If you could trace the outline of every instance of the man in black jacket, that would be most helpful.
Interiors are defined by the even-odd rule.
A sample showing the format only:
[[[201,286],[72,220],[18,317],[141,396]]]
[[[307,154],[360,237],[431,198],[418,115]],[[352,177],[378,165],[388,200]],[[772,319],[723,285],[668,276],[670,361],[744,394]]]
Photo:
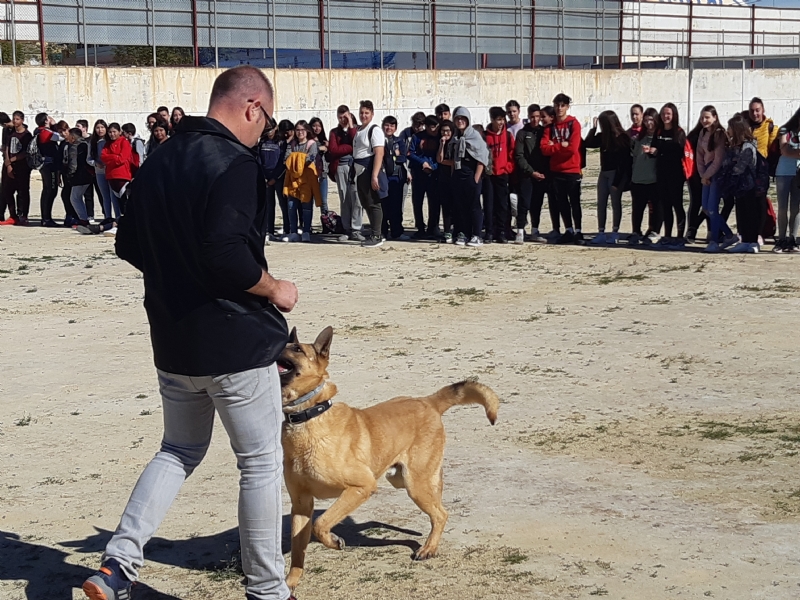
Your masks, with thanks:
[[[245,65],[222,73],[214,83],[207,117],[185,117],[170,142],[146,160],[131,185],[128,207],[118,226],[116,253],[144,273],[145,300],[164,411],[164,433],[161,449],[142,473],[115,533],[106,548],[101,569],[84,583],[83,590],[90,599],[124,600],[143,563],[143,546],[157,529],[183,483],[203,459],[210,442],[215,412],[219,413],[234,450],[240,472],[239,514],[242,563],[249,600],[285,600],[291,596],[284,582],[284,563],[281,549],[282,411],[279,373],[275,361],[289,338],[282,312],[290,312],[299,298],[293,283],[272,278],[264,254],[266,231],[266,186],[253,148],[266,128],[274,126],[272,85],[259,70]]]
[[[529,212],[531,219],[531,241],[543,243],[547,241],[539,232],[540,217],[545,193],[549,190],[549,158],[543,155],[540,148],[540,143],[544,129],[540,124],[540,108],[538,104],[533,104],[528,107],[528,121],[525,125],[517,134],[514,152],[515,161],[519,179],[519,186],[520,192],[518,202],[516,244],[523,244],[527,219]]]

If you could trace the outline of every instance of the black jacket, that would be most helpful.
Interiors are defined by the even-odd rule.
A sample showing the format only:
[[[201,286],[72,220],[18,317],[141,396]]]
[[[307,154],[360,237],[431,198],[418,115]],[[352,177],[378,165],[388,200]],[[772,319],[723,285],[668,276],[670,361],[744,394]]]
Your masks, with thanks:
[[[172,373],[191,376],[210,376],[244,371],[273,363],[289,339],[285,317],[266,299],[244,291],[256,285],[267,266],[264,250],[266,231],[266,185],[254,152],[240,143],[227,128],[214,119],[187,116],[182,120],[177,134],[144,162],[132,184],[125,214],[120,220],[116,240],[116,254],[144,273],[145,308],[149,317],[156,368]]]
[[[73,144],[67,144],[65,150],[65,155],[66,163],[64,166],[63,175],[65,182],[73,186],[87,185],[93,183],[92,174],[87,163],[87,159],[89,147],[86,140],[82,139]]]
[[[514,153],[516,166],[518,170],[526,176],[530,177],[535,171],[547,176],[550,174],[550,158],[542,154],[540,146],[544,128],[540,126],[535,126],[527,124],[517,133]]]

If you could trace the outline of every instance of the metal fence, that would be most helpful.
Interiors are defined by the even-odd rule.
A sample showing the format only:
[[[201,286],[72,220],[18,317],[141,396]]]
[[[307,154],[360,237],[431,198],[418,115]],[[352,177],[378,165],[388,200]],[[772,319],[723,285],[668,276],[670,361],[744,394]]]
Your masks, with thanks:
[[[793,54],[800,51],[800,10],[733,6],[595,0],[309,0],[0,0],[0,65],[34,61],[44,64],[124,64],[228,66],[245,62],[265,67],[356,68],[611,68],[676,65],[688,58],[749,54]]]

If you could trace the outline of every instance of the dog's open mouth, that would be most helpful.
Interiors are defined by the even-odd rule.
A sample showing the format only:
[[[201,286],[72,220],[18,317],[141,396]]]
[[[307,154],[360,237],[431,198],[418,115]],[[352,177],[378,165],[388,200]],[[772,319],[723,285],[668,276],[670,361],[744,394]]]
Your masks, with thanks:
[[[279,374],[279,376],[283,377],[292,373],[295,369],[294,365],[290,362],[279,358],[276,362]]]

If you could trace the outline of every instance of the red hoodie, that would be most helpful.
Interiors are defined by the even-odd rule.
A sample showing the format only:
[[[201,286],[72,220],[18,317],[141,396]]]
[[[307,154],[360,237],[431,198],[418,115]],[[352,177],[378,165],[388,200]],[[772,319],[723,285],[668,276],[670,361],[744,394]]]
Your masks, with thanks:
[[[497,133],[488,128],[485,131],[485,135],[486,143],[492,155],[492,162],[493,170],[492,175],[508,175],[512,174],[515,166],[514,156],[515,138],[504,126],[501,132]]]
[[[328,174],[331,180],[336,181],[336,174],[339,164],[341,158],[352,155],[353,151],[353,141],[357,131],[355,128],[349,128],[345,130],[340,126],[330,131],[329,136],[327,159],[329,162]]]
[[[577,119],[568,115],[561,123],[555,122],[550,126],[545,128],[540,145],[543,155],[551,157],[550,168],[553,173],[581,174],[581,126]],[[565,141],[569,143],[566,148],[560,144]]]
[[[119,180],[132,181],[132,176],[131,169],[132,151],[130,142],[124,136],[120,135],[118,139],[112,142],[106,143],[101,153],[101,159],[106,168],[105,176],[107,180]]]

